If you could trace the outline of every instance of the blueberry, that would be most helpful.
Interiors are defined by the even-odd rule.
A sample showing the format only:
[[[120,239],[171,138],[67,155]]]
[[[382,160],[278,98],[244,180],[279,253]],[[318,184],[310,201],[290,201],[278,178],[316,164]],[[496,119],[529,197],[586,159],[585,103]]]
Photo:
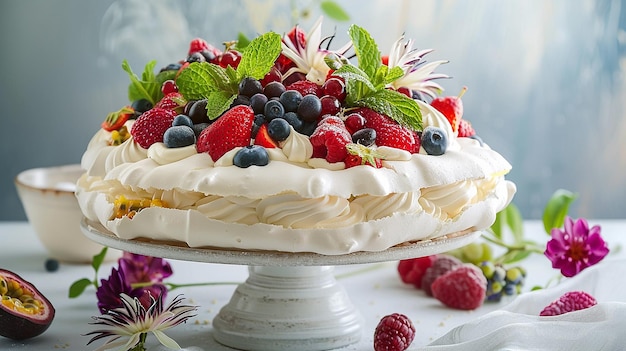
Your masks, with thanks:
[[[266,120],[264,115],[262,114],[255,114],[251,135],[252,138],[256,138],[256,136],[261,126],[261,125],[265,124]]]
[[[286,89],[284,85],[280,82],[275,81],[273,82],[267,83],[263,90],[264,95],[265,95],[270,99],[273,97],[280,97],[280,96]]]
[[[275,118],[282,118],[284,115],[285,111],[283,106],[280,101],[274,100],[270,100],[265,104],[264,111],[265,118],[269,121],[273,120]]]
[[[188,56],[186,61],[191,63],[196,62],[206,62],[206,59],[204,55],[203,55],[199,52],[195,52]]]
[[[193,122],[189,116],[182,114],[178,114],[174,119],[172,123],[172,126],[186,125],[186,126],[193,127]]]
[[[196,123],[198,124],[193,124],[192,128],[196,137],[197,138],[204,129],[210,125],[210,123]]]
[[[255,113],[255,114],[259,114],[264,113],[264,107],[268,100],[267,96],[261,93],[257,94],[254,94],[254,95],[250,97],[250,105]]]
[[[298,115],[294,112],[288,112],[284,114],[283,119],[285,119],[295,130],[299,130],[303,127],[303,122]]]
[[[254,78],[250,77],[246,77],[241,80],[239,84],[238,89],[239,94],[249,97],[251,97],[256,94],[263,92],[263,87],[260,81]]]
[[[132,102],[131,106],[134,110],[136,114],[141,115],[142,113],[152,109],[153,105],[151,102],[146,99],[139,99]]]
[[[288,90],[280,95],[280,100],[286,112],[293,112],[297,111],[299,105],[303,97],[299,91],[293,90]]]
[[[423,130],[421,138],[421,145],[428,154],[436,156],[443,155],[446,151],[448,144],[447,136],[444,130],[438,127],[428,126]]]
[[[188,146],[194,144],[196,140],[196,135],[194,131],[191,127],[184,125],[180,125],[178,126],[173,126],[167,129],[164,134],[163,139],[164,144],[169,148],[175,148]]]
[[[375,143],[376,136],[376,132],[374,129],[370,128],[364,128],[357,131],[352,135],[352,139],[353,143],[361,144],[362,145],[366,146],[370,146]]]
[[[201,123],[210,121],[207,115],[207,99],[201,99],[203,100],[198,100],[192,103],[190,107],[187,115],[191,118],[194,123]]]
[[[249,145],[237,151],[233,159],[233,164],[238,167],[243,168],[247,168],[253,165],[260,166],[266,166],[269,162],[269,155],[264,147],[257,145]]]
[[[231,106],[232,107],[240,105],[250,105],[250,98],[244,95],[240,94],[239,94],[232,103]]]
[[[55,259],[51,258],[49,258],[44,263],[46,271],[50,272],[54,272],[58,270],[59,268],[59,261]]]
[[[482,138],[475,134],[475,135],[470,136],[469,138],[473,139],[477,141],[478,141],[478,142],[480,146],[484,146],[484,142],[483,142]]]
[[[205,58],[206,62],[212,62],[215,58],[216,57],[214,53],[208,50],[204,50],[200,52],[203,57]]]
[[[284,119],[278,118],[269,122],[267,127],[267,131],[269,135],[273,140],[278,141],[282,141],[286,140],[289,135],[291,131],[289,123]]]
[[[297,112],[300,117],[304,121],[310,122],[315,121],[319,118],[322,110],[322,106],[321,101],[316,95],[308,94],[303,97],[297,108]]]
[[[167,71],[177,71],[183,66],[179,63],[171,63],[161,69],[160,72]]]

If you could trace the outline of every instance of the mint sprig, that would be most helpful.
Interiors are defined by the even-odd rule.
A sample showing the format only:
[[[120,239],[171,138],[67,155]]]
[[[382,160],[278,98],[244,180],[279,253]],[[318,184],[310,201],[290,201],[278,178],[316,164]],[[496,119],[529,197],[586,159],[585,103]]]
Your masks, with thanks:
[[[176,72],[171,70],[161,72],[156,75],[153,73],[156,65],[156,61],[151,61],[146,64],[140,78],[133,72],[127,60],[123,60],[122,65],[122,69],[128,74],[131,81],[128,90],[128,98],[131,102],[136,100],[145,99],[149,101],[153,105],[160,100],[163,96],[161,89],[163,82],[169,79],[174,79]]]
[[[215,64],[204,62],[197,62],[191,64],[181,72],[176,81],[180,93],[188,100],[194,100],[207,99],[207,117],[212,120],[217,118],[228,109],[238,94],[238,85],[241,80],[246,77],[261,79],[268,73],[282,50],[280,34],[269,32],[254,39],[248,43],[242,53],[241,60],[236,70],[231,67],[223,68]]]
[[[417,131],[422,130],[421,112],[418,104],[412,99],[393,90],[386,89],[386,85],[402,77],[404,73],[400,67],[389,68],[382,64],[381,55],[376,43],[366,30],[356,25],[351,25],[349,32],[358,61],[358,67],[350,64],[344,64],[332,74],[341,76],[346,82],[347,99],[345,103],[349,106],[367,107],[380,113],[388,116],[400,124]]]

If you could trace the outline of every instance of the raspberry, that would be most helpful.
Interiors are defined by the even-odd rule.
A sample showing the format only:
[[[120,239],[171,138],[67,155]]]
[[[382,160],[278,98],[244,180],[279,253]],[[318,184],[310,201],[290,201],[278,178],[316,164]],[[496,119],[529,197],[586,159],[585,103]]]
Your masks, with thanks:
[[[303,96],[310,94],[317,95],[315,96],[322,97],[322,87],[313,82],[306,80],[300,80],[302,81],[297,81],[287,86],[285,90],[295,90],[299,92]]]
[[[476,133],[472,126],[470,122],[464,119],[461,119],[459,123],[458,132],[458,137],[470,137],[476,135]]]
[[[597,304],[597,302],[594,297],[587,293],[582,291],[573,291],[571,292],[567,292],[558,299],[554,301],[547,306],[540,312],[540,316],[553,316],[584,309],[591,307]]]
[[[374,335],[374,351],[403,351],[407,349],[413,341],[415,334],[415,328],[410,319],[405,315],[397,313],[393,313],[382,318],[376,328]]]
[[[435,255],[428,256],[410,259],[402,260],[398,263],[397,269],[401,279],[404,283],[413,285],[420,290],[422,286],[422,279],[427,269],[431,267],[438,257]]]
[[[427,268],[422,278],[421,286],[424,291],[428,296],[433,296],[431,288],[432,283],[440,276],[453,269],[461,265],[462,263],[461,261],[453,256],[447,255],[439,255],[433,263],[431,267]]]
[[[464,310],[472,310],[480,307],[485,299],[486,291],[487,281],[482,272],[478,267],[472,264],[465,264],[442,275],[433,282],[431,286],[433,296],[447,306],[452,308]]]
[[[416,136],[415,132],[399,124],[388,116],[380,114],[373,110],[366,108],[362,108],[354,112],[360,113],[366,120],[366,127],[374,129],[376,132],[376,144],[379,146],[386,146],[405,150],[412,153],[417,153],[419,150],[419,144],[416,140]]]
[[[310,140],[313,147],[313,157],[320,158],[325,158],[329,163],[341,162],[345,160],[348,155],[346,147],[347,144],[352,142],[351,136],[345,127],[342,120],[338,117],[332,116],[328,116],[323,119],[311,136]]]
[[[172,110],[156,107],[140,115],[133,125],[131,131],[134,141],[139,144],[142,148],[147,149],[153,144],[157,142],[163,142],[163,136],[166,130],[172,126],[172,123],[177,114],[174,110]]]

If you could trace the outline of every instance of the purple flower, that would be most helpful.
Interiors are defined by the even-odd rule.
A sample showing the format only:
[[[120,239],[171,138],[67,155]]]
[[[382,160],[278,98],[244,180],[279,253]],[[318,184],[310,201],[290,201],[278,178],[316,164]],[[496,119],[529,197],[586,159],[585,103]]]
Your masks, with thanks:
[[[125,252],[118,262],[120,270],[124,272],[126,281],[131,286],[139,286],[149,291],[153,296],[166,295],[167,289],[162,283],[163,280],[173,274],[170,264],[164,259]]]
[[[575,221],[568,216],[565,219],[564,230],[557,228],[551,230],[552,239],[548,241],[544,254],[552,263],[553,268],[560,269],[562,274],[567,277],[573,277],[584,269],[597,263],[603,259],[609,252],[608,246],[601,236],[600,232],[601,230],[600,226],[593,226],[590,230],[586,221],[583,217]]]
[[[140,288],[133,289],[126,279],[124,271],[113,268],[111,274],[108,279],[101,279],[101,283],[96,291],[97,305],[101,313],[104,314],[111,310],[122,307],[123,303],[120,297],[122,293],[129,296],[132,298],[138,298],[149,304],[149,295],[145,293],[144,289]]]

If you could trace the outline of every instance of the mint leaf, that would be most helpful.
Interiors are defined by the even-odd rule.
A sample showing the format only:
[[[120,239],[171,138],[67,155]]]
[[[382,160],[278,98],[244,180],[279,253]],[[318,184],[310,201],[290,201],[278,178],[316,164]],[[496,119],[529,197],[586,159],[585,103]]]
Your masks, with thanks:
[[[379,66],[382,66],[381,56],[380,52],[375,41],[366,30],[356,25],[352,25],[349,29],[349,34],[352,40],[354,49],[358,60],[358,66],[365,72],[372,82],[375,82],[375,77]]]
[[[365,96],[377,90],[370,80],[366,73],[358,67],[348,64],[341,67],[332,74],[342,77],[346,83],[347,101],[346,101],[349,106],[355,104]]]
[[[356,102],[356,106],[367,107],[391,118],[400,124],[413,130],[418,131],[422,131],[421,111],[418,104],[413,100],[405,95],[389,89],[382,89],[366,96]]]
[[[247,45],[242,53],[242,57],[237,69],[237,73],[238,81],[245,77],[252,77],[256,79],[262,79],[268,73],[282,50],[281,37],[278,33],[269,32],[255,38]]]
[[[161,85],[157,82],[153,72],[156,62],[154,60],[149,62],[144,68],[141,81],[132,70],[127,60],[123,60],[122,69],[127,72],[131,81],[128,91],[128,97],[130,101],[133,101],[141,99],[145,99],[149,101],[154,105],[158,101],[159,101],[162,95],[161,90]]]
[[[570,204],[577,198],[577,195],[567,190],[559,189],[551,197],[545,207],[543,215],[543,221],[545,232],[550,234],[552,228],[560,228],[563,226],[565,218],[568,212]]]
[[[237,94],[233,94],[225,91],[215,91],[210,94],[207,98],[207,115],[210,120],[213,120],[219,117],[223,113],[230,108],[231,105],[237,96]]]
[[[346,11],[338,4],[334,1],[327,0],[321,2],[320,5],[322,12],[326,14],[329,17],[337,21],[348,21],[350,18]]]
[[[211,93],[215,91],[222,90],[235,94],[236,92],[232,87],[228,76],[222,67],[209,63],[204,62],[202,63],[197,62],[191,64],[181,72],[176,82],[180,93],[188,100],[196,100],[208,98]]]
[[[76,281],[70,286],[69,291],[69,295],[68,293],[69,298],[75,298],[81,295],[88,286],[92,285],[92,281],[86,278],[82,278],[82,279]]]
[[[404,70],[398,66],[396,66],[391,69],[392,70],[388,70],[384,80],[385,85],[394,81],[404,76]],[[385,65],[380,65],[383,66]]]

